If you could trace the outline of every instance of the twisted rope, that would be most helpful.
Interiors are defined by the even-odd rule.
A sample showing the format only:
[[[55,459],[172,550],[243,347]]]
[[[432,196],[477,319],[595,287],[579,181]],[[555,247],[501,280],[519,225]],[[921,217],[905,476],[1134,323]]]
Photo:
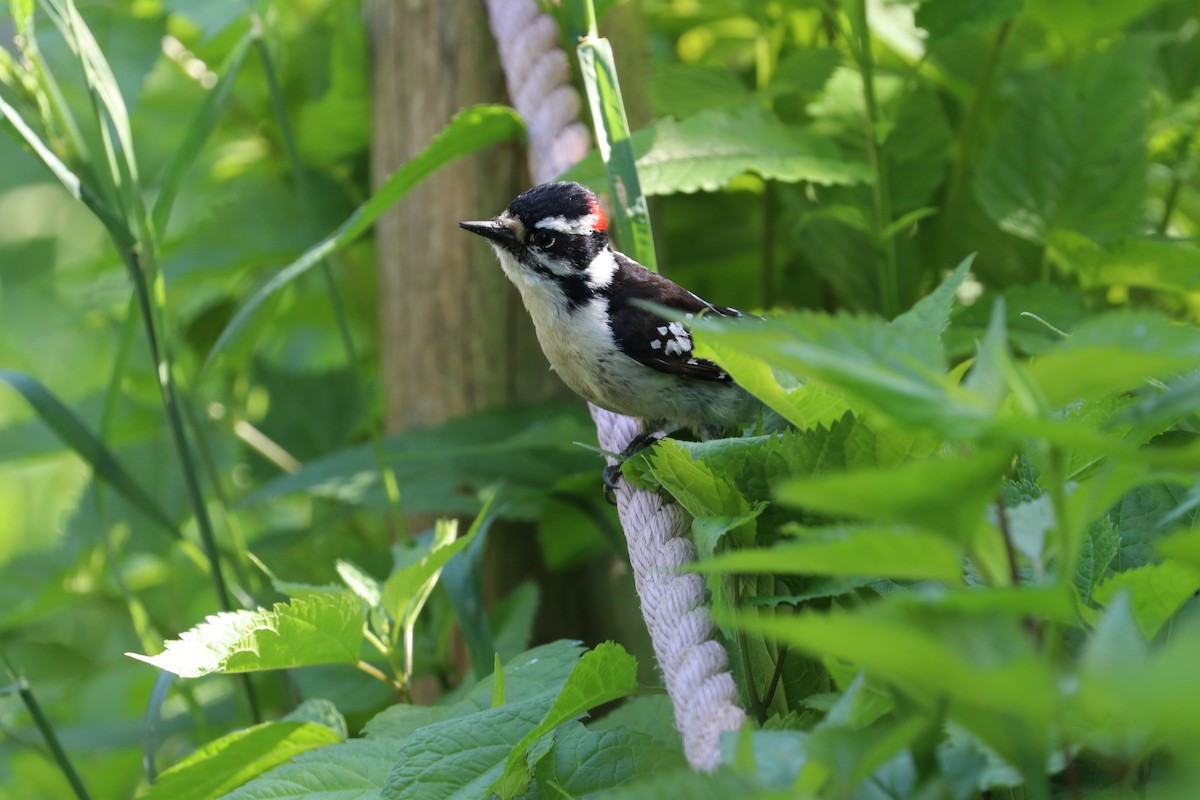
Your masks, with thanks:
[[[708,771],[720,764],[720,733],[740,729],[745,719],[723,646],[715,640],[713,622],[704,604],[707,595],[702,577],[681,571],[696,558],[687,534],[691,519],[677,504],[664,503],[659,495],[633,488],[621,477],[616,490],[618,513],[625,534],[641,608],[674,711],[688,763],[695,769]],[[590,134],[579,120],[580,98],[570,83],[570,69],[566,54],[558,47],[558,27],[552,18],[541,13],[536,0],[487,0],[488,13],[510,97],[528,127],[530,173],[536,184],[553,180],[585,155],[590,148]],[[601,448],[610,452],[622,452],[637,432],[637,421],[590,405]]]

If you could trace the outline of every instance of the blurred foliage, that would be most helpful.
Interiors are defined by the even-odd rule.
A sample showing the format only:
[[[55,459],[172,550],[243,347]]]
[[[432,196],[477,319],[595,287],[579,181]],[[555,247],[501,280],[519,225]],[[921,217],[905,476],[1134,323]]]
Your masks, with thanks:
[[[528,582],[485,614],[477,574],[493,517],[534,521],[551,569],[613,556],[613,514],[599,499],[592,431],[579,405],[499,410],[370,443],[380,421],[374,252],[360,232],[390,198],[370,194],[368,32],[352,0],[117,0],[77,4],[112,78],[71,50],[68,0],[14,1],[0,12],[0,97],[7,109],[0,149],[0,366],[8,377],[0,401],[0,649],[27,678],[93,797],[133,797],[148,781],[142,764],[170,766],[152,796],[265,797],[316,775],[374,798],[444,791],[660,797],[669,790],[707,796],[969,797],[1011,786],[1031,797],[1099,792],[1187,797],[1194,780],[1197,547],[1197,316],[1200,312],[1200,4],[1194,0],[772,0],[642,0],[645,42],[613,41],[616,50],[648,48],[650,70],[620,77],[651,105],[656,121],[632,136],[663,272],[721,304],[792,312],[760,327],[699,333],[725,366],[796,430],[709,443],[663,443],[626,472],[673,495],[697,517],[692,532],[756,730],[727,740],[727,766],[713,777],[688,776],[658,697],[637,697],[589,725],[567,720],[632,691],[629,657],[615,647],[544,646],[524,654],[540,593]],[[0,695],[0,798],[70,797],[70,789],[16,692]],[[390,467],[406,510],[473,516],[491,487],[494,505],[460,546],[442,526],[404,547],[393,540],[377,452]],[[147,331],[164,342],[192,456],[182,463],[164,411]],[[286,669],[252,676],[267,723],[253,727],[242,686],[222,675],[166,684],[127,650],[185,674]],[[143,319],[134,300],[120,225],[151,254],[152,315]],[[478,662],[463,676],[448,644],[456,617],[476,662],[497,651],[503,670]],[[196,468],[216,539],[211,552],[180,466]],[[100,220],[44,168],[53,161],[80,177],[90,204],[119,217]],[[270,296],[263,289],[285,264],[313,266],[329,255],[333,285],[302,269]],[[392,703],[422,678],[447,691],[435,707]],[[215,561],[243,610],[222,614],[210,581]],[[577,177],[606,186],[598,156],[576,167]],[[562,4],[563,31],[580,31],[580,4]],[[202,369],[240,309],[240,332]],[[512,132],[481,123],[474,146]]]

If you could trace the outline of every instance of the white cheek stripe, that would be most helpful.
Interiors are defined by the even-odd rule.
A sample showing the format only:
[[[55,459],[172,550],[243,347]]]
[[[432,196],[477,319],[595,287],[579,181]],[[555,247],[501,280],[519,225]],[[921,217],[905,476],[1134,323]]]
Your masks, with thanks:
[[[617,265],[612,251],[606,248],[596,255],[585,270],[589,285],[593,288],[604,288],[610,285],[617,269]]]
[[[540,229],[546,229],[569,235],[579,235],[590,234],[595,230],[595,226],[599,221],[599,217],[594,213],[581,218],[569,219],[563,216],[548,217],[538,221],[534,227]]]

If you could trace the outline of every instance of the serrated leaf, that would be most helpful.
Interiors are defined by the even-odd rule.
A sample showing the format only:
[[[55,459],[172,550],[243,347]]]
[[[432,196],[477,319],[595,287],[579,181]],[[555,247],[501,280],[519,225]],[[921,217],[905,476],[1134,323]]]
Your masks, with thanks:
[[[8,385],[25,399],[42,420],[62,441],[91,466],[97,476],[172,537],[179,538],[181,534],[158,504],[138,485],[121,464],[113,452],[96,436],[83,423],[57,396],[38,380],[24,373],[0,368],[0,381]]]
[[[802,383],[792,375],[773,368],[765,361],[752,354],[717,341],[707,341],[701,335],[697,340],[696,352],[698,356],[712,359],[733,377],[737,384],[752,394],[800,430],[809,430],[820,426],[829,427],[850,409],[845,400],[835,393],[813,381]]]
[[[416,155],[388,177],[372,196],[335,230],[278,273],[247,300],[222,331],[206,358],[205,367],[243,329],[257,310],[268,298],[331,255],[366,233],[380,216],[415,186],[444,165],[483,148],[517,137],[522,129],[520,118],[511,108],[492,105],[479,105],[461,111]]]
[[[870,170],[865,164],[844,159],[832,141],[787,126],[766,110],[756,106],[704,111],[681,122],[668,118],[632,135],[642,189],[648,195],[716,191],[744,172],[752,172],[766,179],[791,183],[808,182],[824,185],[845,185],[862,183],[870,180]],[[563,177],[595,185],[602,176],[598,159],[590,155]]]
[[[1037,79],[1028,81],[1008,116],[999,125],[980,158],[974,184],[976,196],[984,209],[1004,230],[1031,241],[1044,242],[1056,231],[1073,231],[1102,241],[1135,230],[1140,223],[1146,165],[1145,150],[1148,43],[1127,41],[1093,54],[1057,75],[1040,73]]]
[[[653,447],[647,456],[651,476],[655,482],[673,495],[677,501],[695,517],[706,516],[737,516],[747,514],[750,510],[750,504],[727,478],[715,473],[702,461],[694,461],[688,453],[672,440],[664,440]]]
[[[1136,623],[1148,640],[1152,639],[1162,627],[1183,605],[1200,590],[1200,571],[1189,565],[1173,561],[1166,561],[1156,564],[1150,564],[1116,573],[1096,586],[1093,595],[1094,602],[1106,606],[1119,594],[1127,592]]]
[[[631,694],[636,688],[637,660],[616,643],[606,642],[585,654],[575,667],[554,704],[538,725],[527,733],[512,751],[505,764],[503,774],[490,789],[506,800],[510,800],[525,792],[531,777],[526,755],[532,745],[541,737],[568,721],[575,719],[593,708]]]
[[[485,797],[505,767],[506,759],[526,734],[536,726],[546,710],[545,702],[534,699],[488,709],[463,717],[433,723],[417,730],[404,741],[393,762],[394,766],[381,796],[383,800],[464,800]]]
[[[403,746],[398,739],[381,738],[377,739],[357,739],[304,753],[225,796],[222,800],[366,800],[380,800],[391,769]]]
[[[982,401],[946,374],[944,356],[936,331],[923,327],[906,328],[903,336],[880,319],[862,316],[833,316],[803,312],[735,325],[705,317],[689,321],[706,339],[753,355],[804,378],[814,378],[842,392],[852,407],[869,409],[905,425],[933,431],[949,439],[975,438],[992,423]]]
[[[394,571],[383,584],[381,599],[383,608],[402,627],[411,626],[419,614],[435,585],[445,564],[455,555],[467,547],[478,533],[478,527],[474,526],[468,534],[456,539],[457,520],[437,520],[433,543],[429,551],[418,557],[414,556],[413,561]]]
[[[952,540],[967,541],[983,522],[983,511],[999,494],[1002,477],[1011,464],[1011,455],[1006,451],[981,450],[969,456],[921,460],[881,469],[863,469],[790,480],[779,484],[774,494],[780,502],[822,513],[886,523],[897,523],[935,532]]]
[[[536,782],[543,797],[555,797],[564,794],[576,798],[607,791],[637,778],[685,765],[679,752],[667,748],[649,736],[622,728],[596,731],[586,728],[578,722],[570,722],[557,734],[550,750],[537,764],[535,771]]]
[[[343,738],[323,725],[304,722],[271,722],[236,731],[210,742],[160,775],[158,781],[142,797],[146,800],[213,800],[223,796],[254,778],[304,752],[339,742]]]
[[[1138,310],[1100,315],[1087,319],[1074,329],[1068,338],[1030,363],[1027,371],[1051,407],[1058,407],[1069,402],[1087,399],[1133,388],[1152,378],[1165,378],[1200,367],[1200,331],[1189,325],[1176,324],[1157,314]]]
[[[920,299],[908,310],[896,317],[891,323],[894,328],[902,332],[921,330],[932,331],[940,338],[949,325],[951,314],[955,304],[956,294],[966,278],[974,259],[974,255],[970,255],[961,261],[954,271],[931,292]]]
[[[176,640],[166,641],[163,653],[154,656],[126,653],[131,657],[183,677],[197,677],[214,672],[245,672],[337,663],[354,663],[358,661],[366,610],[359,599],[348,593],[336,594],[315,594],[286,603],[278,603],[270,610],[224,612],[210,616]]]
[[[804,531],[794,539],[769,548],[740,550],[723,554],[697,564],[692,568],[701,572],[828,575],[845,577],[878,576],[901,580],[931,580],[958,581],[963,571],[963,553],[961,548],[937,535],[899,528],[863,527],[826,528]]]

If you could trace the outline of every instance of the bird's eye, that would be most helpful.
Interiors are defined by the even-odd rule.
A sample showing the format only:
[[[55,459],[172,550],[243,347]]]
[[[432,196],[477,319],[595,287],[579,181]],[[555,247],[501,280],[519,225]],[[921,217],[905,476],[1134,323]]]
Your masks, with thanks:
[[[554,238],[552,234],[547,231],[542,229],[534,230],[530,237],[530,243],[534,246],[543,249],[551,247],[554,242]]]

